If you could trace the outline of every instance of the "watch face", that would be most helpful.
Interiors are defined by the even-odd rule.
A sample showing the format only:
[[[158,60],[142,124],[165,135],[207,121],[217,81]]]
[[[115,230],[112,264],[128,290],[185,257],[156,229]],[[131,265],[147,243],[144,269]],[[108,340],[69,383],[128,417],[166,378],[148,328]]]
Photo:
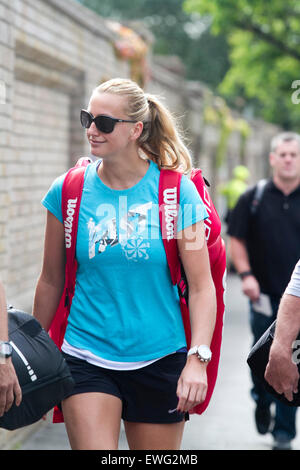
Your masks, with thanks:
[[[2,357],[10,357],[12,354],[12,346],[8,342],[4,342],[0,344],[0,353]]]
[[[208,346],[202,345],[200,347],[199,345],[198,352],[199,356],[204,360],[210,360],[212,355],[211,351]]]

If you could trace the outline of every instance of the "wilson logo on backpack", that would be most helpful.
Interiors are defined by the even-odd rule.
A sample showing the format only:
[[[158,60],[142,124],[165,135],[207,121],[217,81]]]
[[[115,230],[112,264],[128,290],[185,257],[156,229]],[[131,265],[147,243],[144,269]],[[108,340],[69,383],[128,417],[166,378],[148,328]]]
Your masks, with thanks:
[[[72,233],[73,221],[76,208],[77,201],[77,197],[76,199],[69,199],[67,205],[67,217],[64,221],[65,239],[66,248],[71,248],[72,242]]]
[[[204,186],[203,189],[203,195],[202,199],[203,201],[208,214],[208,218],[204,220],[205,232],[205,237],[208,242],[210,236],[212,225],[211,214],[212,216],[211,201],[210,196],[206,188]]]
[[[175,222],[178,214],[177,205],[177,187],[172,187],[174,188],[169,188],[165,189],[163,193],[164,209],[165,222],[166,232],[166,236],[168,241],[174,239],[175,233]]]

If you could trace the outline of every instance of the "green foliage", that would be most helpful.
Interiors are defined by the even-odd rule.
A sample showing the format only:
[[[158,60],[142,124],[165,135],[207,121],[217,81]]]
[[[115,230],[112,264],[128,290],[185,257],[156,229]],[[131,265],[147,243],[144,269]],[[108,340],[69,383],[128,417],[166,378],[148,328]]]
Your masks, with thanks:
[[[299,109],[296,104],[292,103],[292,83],[300,77],[300,3],[296,0],[275,0],[271,2],[266,0],[185,0],[185,8],[187,13],[197,12],[203,15],[211,14],[212,22],[212,31],[216,34],[221,34],[226,36],[231,49],[230,56],[231,65],[219,88],[220,93],[228,98],[230,103],[242,109],[250,103],[257,114],[267,120],[288,128],[296,128],[300,126],[300,116]]]
[[[300,1],[294,0],[230,0],[77,0],[86,6],[94,10],[102,16],[113,18],[122,22],[141,19],[152,32],[155,38],[153,49],[156,54],[178,55],[185,65],[187,78],[206,82],[213,91],[226,98],[227,103],[240,111],[251,112],[264,119],[287,128],[296,128],[300,126],[299,105],[292,102],[292,83],[300,77]]]
[[[113,18],[123,23],[132,20],[142,20],[154,36],[153,53],[161,55],[176,55],[180,57],[186,69],[186,75],[188,79],[199,80],[207,83],[214,91],[220,83],[229,67],[227,42],[223,36],[216,37],[210,33],[208,18],[193,13],[189,13],[183,10],[183,0],[100,0],[78,0],[82,4],[95,11],[102,16]]]

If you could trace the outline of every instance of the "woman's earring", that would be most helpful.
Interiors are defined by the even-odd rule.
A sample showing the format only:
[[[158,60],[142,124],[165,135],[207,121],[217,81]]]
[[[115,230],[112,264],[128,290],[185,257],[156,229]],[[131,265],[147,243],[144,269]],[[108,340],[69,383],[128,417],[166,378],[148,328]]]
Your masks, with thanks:
[[[148,158],[145,152],[139,147],[138,150],[138,156],[143,160],[148,160]]]

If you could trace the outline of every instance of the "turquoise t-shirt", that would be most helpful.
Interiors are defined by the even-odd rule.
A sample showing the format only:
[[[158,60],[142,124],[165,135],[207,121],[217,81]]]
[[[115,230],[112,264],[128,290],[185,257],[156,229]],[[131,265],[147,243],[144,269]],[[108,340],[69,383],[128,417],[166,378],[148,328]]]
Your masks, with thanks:
[[[160,230],[158,198],[159,170],[156,164],[151,161],[146,174],[136,185],[126,190],[114,190],[104,185],[97,173],[97,161],[88,166],[86,170],[79,217],[76,251],[78,266],[74,296],[69,316],[65,339],[73,346],[87,350],[105,359],[122,362],[151,360],[172,353],[186,345],[177,289],[172,285]],[[180,191],[181,218],[178,222],[178,231],[207,217],[205,207],[194,185],[187,177],[183,176]],[[55,180],[41,203],[62,222],[61,195],[65,174]]]

